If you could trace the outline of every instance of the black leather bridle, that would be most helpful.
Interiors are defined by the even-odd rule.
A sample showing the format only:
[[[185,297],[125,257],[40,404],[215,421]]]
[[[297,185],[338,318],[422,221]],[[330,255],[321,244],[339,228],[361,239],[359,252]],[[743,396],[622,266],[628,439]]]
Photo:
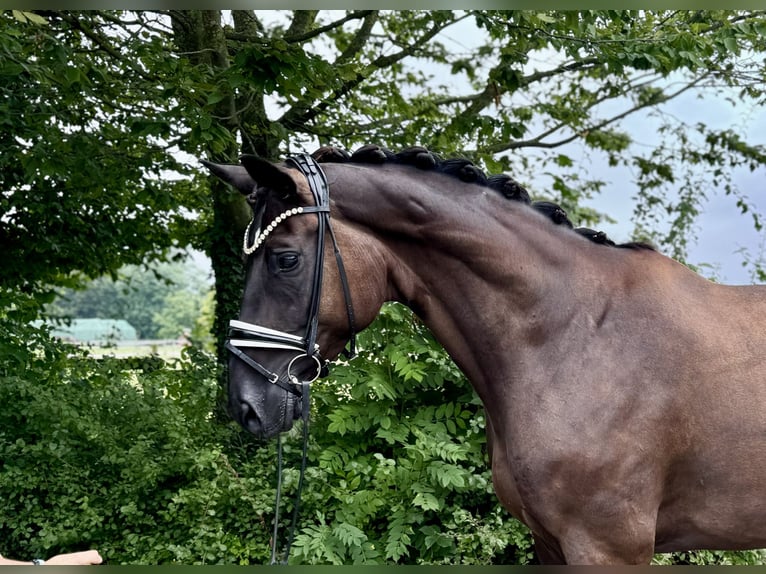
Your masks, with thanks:
[[[303,421],[303,451],[300,475],[290,534],[283,562],[287,562],[295,528],[305,468],[308,438],[308,421],[310,409],[310,383],[327,372],[327,362],[322,358],[317,340],[319,313],[323,280],[325,241],[327,234],[331,239],[344,297],[350,333],[349,345],[345,352],[349,358],[355,354],[356,334],[354,314],[350,291],[344,265],[330,221],[330,207],[329,188],[324,172],[314,158],[307,154],[298,154],[285,159],[306,177],[315,205],[292,209],[282,214],[266,228],[265,234],[257,230],[256,237],[265,237],[283,220],[293,215],[316,214],[318,219],[316,255],[310,303],[304,335],[300,336],[240,320],[231,320],[229,338],[224,345],[229,351],[272,383],[301,398],[301,417]],[[290,361],[282,372],[273,371],[245,353],[242,348],[252,348],[295,351],[296,355]],[[276,556],[282,465],[281,441],[278,440],[278,469],[275,518],[272,545],[271,563],[276,564]],[[315,361],[317,368],[316,373],[308,380],[300,380],[291,372],[294,362],[305,357]],[[244,243],[246,253],[254,251],[260,244],[260,239],[248,248],[249,226]]]

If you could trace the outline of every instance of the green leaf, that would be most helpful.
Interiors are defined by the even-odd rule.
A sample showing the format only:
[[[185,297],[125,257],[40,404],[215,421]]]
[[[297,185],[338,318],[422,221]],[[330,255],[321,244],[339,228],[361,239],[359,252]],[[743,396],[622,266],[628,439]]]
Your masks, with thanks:
[[[208,95],[207,100],[207,105],[213,105],[221,101],[227,97],[223,92],[213,92]]]
[[[37,25],[48,25],[48,21],[43,17],[39,15],[32,12],[24,11],[23,15],[27,20]]]
[[[424,510],[431,510],[438,511],[441,507],[439,500],[433,495],[429,493],[417,493],[412,502],[413,505],[421,508]]]
[[[333,534],[344,544],[350,547],[359,546],[368,539],[364,532],[355,526],[347,523],[340,523],[333,528]]]

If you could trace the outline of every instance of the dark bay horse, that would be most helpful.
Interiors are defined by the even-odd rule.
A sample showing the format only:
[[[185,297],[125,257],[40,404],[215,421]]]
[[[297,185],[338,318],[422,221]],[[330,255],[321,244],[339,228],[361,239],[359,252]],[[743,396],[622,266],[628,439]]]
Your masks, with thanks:
[[[648,563],[654,553],[695,549],[741,549],[766,547],[766,286],[724,286],[706,280],[670,258],[640,245],[619,246],[578,233],[530,205],[525,191],[509,178],[488,178],[467,162],[449,163],[418,147],[396,154],[367,145],[352,156],[327,148],[315,153],[322,169],[307,156],[278,164],[244,155],[240,165],[205,165],[248,197],[255,217],[243,244],[248,256],[248,273],[239,321],[233,322],[230,398],[233,415],[255,435],[272,436],[289,428],[301,412],[300,382],[316,377],[324,362],[339,355],[356,330],[368,326],[386,300],[408,305],[429,327],[473,385],[485,406],[494,486],[502,505],[531,528],[542,563],[596,564]]]

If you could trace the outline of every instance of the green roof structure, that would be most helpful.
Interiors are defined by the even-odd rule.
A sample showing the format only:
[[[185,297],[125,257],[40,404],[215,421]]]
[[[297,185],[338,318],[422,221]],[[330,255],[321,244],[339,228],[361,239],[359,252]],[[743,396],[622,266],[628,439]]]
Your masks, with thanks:
[[[119,319],[79,318],[72,319],[70,325],[56,325],[52,327],[52,335],[67,341],[86,343],[102,343],[122,341],[131,341],[139,339],[135,328],[125,320]]]

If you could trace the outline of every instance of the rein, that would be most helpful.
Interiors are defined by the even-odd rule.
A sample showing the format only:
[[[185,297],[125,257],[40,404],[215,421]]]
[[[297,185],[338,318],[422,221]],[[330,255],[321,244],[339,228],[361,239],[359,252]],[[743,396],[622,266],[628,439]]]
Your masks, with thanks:
[[[344,297],[350,333],[349,346],[344,352],[350,358],[354,356],[356,333],[354,314],[346,272],[333,230],[330,223],[330,208],[329,189],[324,172],[314,158],[307,154],[299,154],[285,159],[306,177],[315,205],[291,209],[281,214],[263,230],[257,229],[252,245],[248,245],[251,223],[245,233],[243,248],[246,255],[254,253],[278,224],[289,217],[314,213],[318,217],[317,245],[310,303],[304,337],[238,320],[230,320],[230,336],[224,347],[272,383],[301,398],[301,417],[303,421],[303,438],[301,466],[289,536],[282,564],[286,564],[294,537],[307,459],[308,439],[308,425],[310,409],[310,383],[326,372],[327,363],[321,356],[317,342],[318,320],[324,265],[325,238],[329,234],[332,244]],[[296,352],[283,373],[273,371],[246,354],[241,348],[288,350]],[[278,529],[282,476],[282,442],[278,436],[277,447],[277,481],[274,526],[271,547],[271,564],[276,564]],[[294,362],[304,358],[312,359],[316,364],[316,372],[309,380],[301,381],[291,372]]]

